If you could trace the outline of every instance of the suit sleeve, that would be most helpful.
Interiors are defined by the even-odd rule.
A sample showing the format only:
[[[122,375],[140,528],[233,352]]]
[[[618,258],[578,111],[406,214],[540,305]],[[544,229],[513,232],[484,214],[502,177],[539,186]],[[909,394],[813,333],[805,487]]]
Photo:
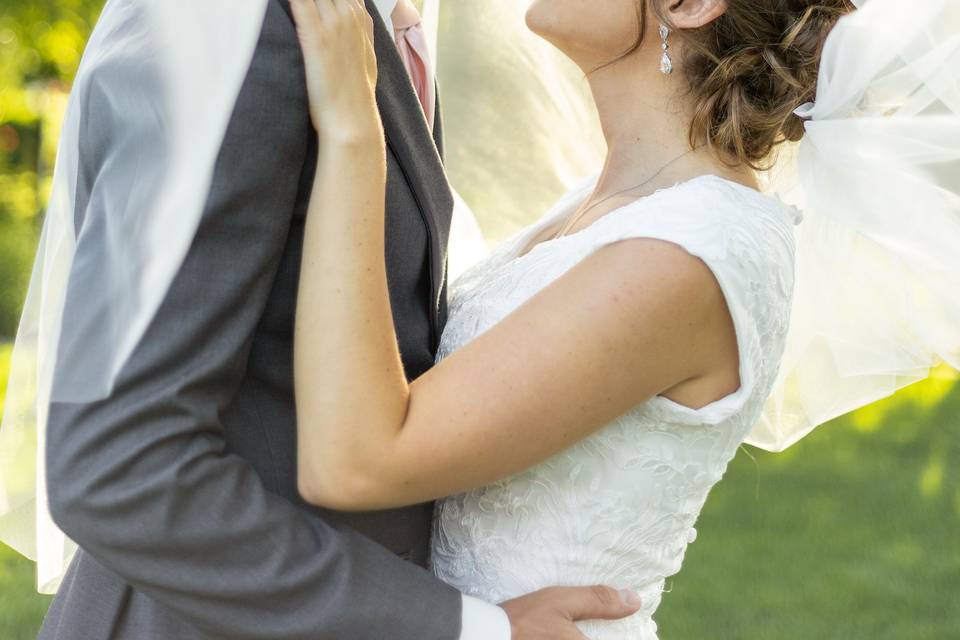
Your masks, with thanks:
[[[236,392],[243,377],[254,330],[261,317],[283,253],[307,162],[310,131],[300,52],[284,0],[271,0],[260,39],[217,162],[213,184],[197,236],[160,310],[123,369],[111,398],[91,404],[52,403],[48,427],[47,468],[51,515],[64,532],[108,569],[194,626],[216,637],[256,640],[286,640],[415,638],[426,640],[455,640],[460,633],[462,599],[458,592],[358,534],[331,525],[267,491],[249,463],[228,452],[219,416]],[[84,288],[95,284],[70,280],[64,317],[84,301]],[[76,255],[97,251],[96,243],[81,236]],[[84,153],[84,145],[108,145],[100,139],[81,142],[82,156],[95,164],[98,153]],[[100,167],[86,166],[81,170],[95,175]],[[96,95],[89,96],[91,110],[96,107]]]

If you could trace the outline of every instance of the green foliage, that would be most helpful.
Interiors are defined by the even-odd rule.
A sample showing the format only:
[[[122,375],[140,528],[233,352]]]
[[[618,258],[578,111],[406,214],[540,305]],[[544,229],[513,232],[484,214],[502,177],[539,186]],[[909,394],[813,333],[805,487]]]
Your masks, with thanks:
[[[102,5],[102,0],[5,0],[0,20],[0,84],[4,89],[0,94],[0,122],[12,122],[22,124],[34,122],[39,118],[36,96],[30,93],[32,88],[43,83],[69,83],[78,67],[83,48]]]
[[[33,254],[34,234],[31,225],[13,223],[0,219],[0,336],[10,337],[14,335],[18,324],[21,302],[29,280],[30,266]]]
[[[44,206],[64,96],[78,66],[84,45],[102,5],[102,0],[4,0],[0,20],[0,338],[10,338],[15,334],[21,306],[25,294],[39,226],[38,217]]]
[[[9,159],[0,155],[0,338],[9,338],[15,334],[21,303],[26,291],[37,237],[38,190],[36,172],[29,170],[24,170],[11,166]]]
[[[0,406],[2,406],[4,401],[8,379],[10,363],[12,352],[12,346],[8,344],[0,344]]]

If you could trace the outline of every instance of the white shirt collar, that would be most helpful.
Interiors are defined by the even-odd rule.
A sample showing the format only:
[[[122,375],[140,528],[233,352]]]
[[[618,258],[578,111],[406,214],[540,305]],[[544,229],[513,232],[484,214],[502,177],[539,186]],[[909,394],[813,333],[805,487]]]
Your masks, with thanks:
[[[394,35],[393,28],[392,14],[397,4],[398,0],[374,0],[374,3],[380,13],[389,33],[393,36]]]

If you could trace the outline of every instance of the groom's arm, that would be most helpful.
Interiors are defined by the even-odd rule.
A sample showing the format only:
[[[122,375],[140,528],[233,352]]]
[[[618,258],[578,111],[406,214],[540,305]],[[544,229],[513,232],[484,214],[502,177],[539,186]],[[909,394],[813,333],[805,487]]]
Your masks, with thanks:
[[[91,404],[53,404],[48,433],[48,474],[52,515],[65,532],[107,568],[187,621],[217,637],[237,639],[316,640],[320,638],[456,640],[461,629],[461,596],[455,590],[355,533],[336,529],[267,491],[247,461],[228,453],[219,416],[234,396],[244,374],[253,333],[261,317],[282,255],[299,190],[308,143],[309,127],[299,51],[291,23],[278,2],[271,0],[261,39],[219,157],[209,200],[194,243],[156,318],[123,371],[111,399]],[[82,141],[85,159],[106,157],[123,162],[122,152],[100,138]],[[110,112],[108,104],[98,111],[96,88],[90,94],[87,133],[110,130],[116,123],[95,121]],[[96,283],[71,282],[65,316],[84,303],[84,289]],[[81,239],[77,259],[99,248]],[[101,167],[87,165],[84,170],[95,176]],[[124,74],[112,74],[97,79],[105,83]],[[143,148],[163,141],[144,139]]]

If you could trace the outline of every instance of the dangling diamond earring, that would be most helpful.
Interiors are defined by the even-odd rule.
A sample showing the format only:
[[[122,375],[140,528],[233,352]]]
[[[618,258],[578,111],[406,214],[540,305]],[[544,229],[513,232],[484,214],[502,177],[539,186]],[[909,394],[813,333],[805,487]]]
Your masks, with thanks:
[[[660,24],[659,31],[662,41],[662,47],[663,53],[661,58],[660,67],[660,72],[666,75],[672,74],[673,66],[669,51],[669,47],[668,38],[670,34],[669,28]]]

